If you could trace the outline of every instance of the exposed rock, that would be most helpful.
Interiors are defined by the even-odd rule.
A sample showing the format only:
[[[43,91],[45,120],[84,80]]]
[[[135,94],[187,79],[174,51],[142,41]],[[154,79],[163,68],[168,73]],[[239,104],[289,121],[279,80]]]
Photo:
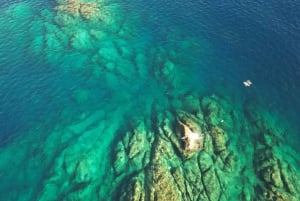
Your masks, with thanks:
[[[178,111],[178,117],[177,122],[179,126],[180,130],[180,138],[185,142],[184,145],[184,150],[188,153],[186,154],[192,153],[196,151],[204,149],[204,144],[205,136],[201,129],[199,121],[193,116],[183,112],[184,111]]]
[[[191,129],[188,125],[185,124],[180,121],[179,120],[179,124],[183,127],[183,136],[182,138],[185,142],[185,150],[188,151],[195,151],[203,149],[204,139],[204,134],[199,131],[195,131]]]

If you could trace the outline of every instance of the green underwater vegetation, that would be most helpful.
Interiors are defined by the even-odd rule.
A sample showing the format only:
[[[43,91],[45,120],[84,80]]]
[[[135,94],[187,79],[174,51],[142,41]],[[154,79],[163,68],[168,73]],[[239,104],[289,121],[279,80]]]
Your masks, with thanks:
[[[86,78],[86,85],[75,89],[71,98],[78,106],[78,112],[73,112],[67,107],[61,114],[59,121],[50,119],[46,126],[36,125],[25,134],[0,147],[0,198],[7,201],[26,200],[50,201],[61,200],[65,201],[98,200],[143,201],[157,200],[212,201],[238,200],[249,201],[300,201],[300,166],[299,153],[289,146],[285,137],[289,131],[287,124],[255,104],[239,104],[227,96],[212,92],[207,94],[200,82],[195,84],[191,57],[211,48],[207,41],[184,35],[178,30],[168,30],[168,43],[159,44],[143,39],[141,23],[137,14],[128,12],[121,2],[108,0],[57,0],[52,7],[37,11],[28,4],[22,2],[13,4],[2,10],[3,14],[0,18],[1,29],[8,31],[0,33],[10,35],[10,41],[20,44],[12,50],[16,56],[28,55],[44,62],[48,67],[67,72],[71,75],[85,74]],[[108,92],[106,101],[98,100],[94,87],[104,87]],[[96,105],[90,109],[86,109],[91,100]],[[3,23],[10,18],[13,23]],[[19,33],[16,30],[26,30]]]

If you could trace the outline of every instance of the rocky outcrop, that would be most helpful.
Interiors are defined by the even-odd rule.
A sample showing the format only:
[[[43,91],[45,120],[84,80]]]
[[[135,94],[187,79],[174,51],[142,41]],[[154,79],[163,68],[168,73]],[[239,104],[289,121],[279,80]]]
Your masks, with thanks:
[[[241,130],[243,131],[242,140],[238,139],[235,132],[228,128],[228,122],[234,122],[233,115],[229,117],[222,116],[233,109],[226,104],[225,108],[220,108],[226,101],[215,96],[199,99],[199,109],[196,113],[194,109],[187,112],[183,108],[173,111],[157,111],[153,108],[151,118],[134,117],[126,122],[126,126],[122,127],[118,124],[113,125],[111,121],[105,121],[103,112],[91,115],[83,115],[77,124],[68,127],[66,132],[50,135],[46,142],[37,153],[47,153],[53,149],[57,150],[52,160],[48,162],[48,172],[41,182],[42,190],[33,196],[32,200],[89,200],[152,201],[156,200],[195,201],[218,201],[241,200],[250,201],[254,200],[281,201],[298,201],[300,189],[298,180],[300,176],[297,170],[298,158],[289,150],[284,149],[284,139],[280,130],[271,128],[265,118],[253,113],[250,115],[246,113],[249,123],[242,124]],[[183,138],[187,132],[202,132],[204,137],[200,148],[186,150],[187,145]],[[201,110],[206,111],[209,104],[207,100],[212,101],[216,106],[213,111],[221,111],[206,114]],[[224,118],[227,122],[225,126],[221,123],[213,124],[211,118],[218,119]],[[53,148],[50,142],[55,140],[61,142],[61,146]],[[112,132],[104,138],[102,133]],[[194,104],[192,108],[197,108]]]
[[[143,140],[138,139],[138,133],[133,133],[131,139],[137,142],[127,142],[130,144],[140,143],[147,150],[150,148],[149,159],[142,169],[138,170],[134,173],[138,175],[131,178],[130,189],[128,192],[120,189],[128,189],[128,178],[124,181],[116,192],[122,191],[121,199],[135,200],[138,198],[142,200],[200,200],[215,201],[226,200],[226,182],[221,177],[229,169],[233,171],[234,167],[233,153],[229,151],[226,142],[227,135],[220,127],[214,127],[210,130],[205,130],[208,128],[205,122],[198,117],[190,113],[180,110],[173,114],[168,112],[158,114],[153,121],[154,122],[148,133],[152,133],[150,143],[143,145]],[[115,154],[117,158],[120,154],[120,150],[127,150],[117,148]],[[123,156],[129,158],[131,152],[127,151]],[[190,136],[192,132],[200,135],[196,138],[192,138],[195,136]],[[218,158],[224,161],[221,166]],[[120,160],[116,160],[114,164],[118,164]],[[144,195],[139,191],[143,188]],[[135,196],[132,192],[136,192]]]
[[[60,0],[57,2],[61,5],[56,6],[55,9],[59,11],[63,11],[76,17],[80,16],[85,19],[89,19],[96,18],[101,12],[101,10],[99,4],[96,2],[87,2],[79,0]]]
[[[288,200],[293,201],[298,199],[295,192],[300,192],[293,175],[297,175],[294,169],[283,160],[275,156],[274,151],[269,145],[255,145],[253,155],[254,172],[244,170],[250,165],[237,159],[238,152],[230,146],[229,123],[235,122],[232,115],[226,116],[226,112],[231,111],[225,101],[216,96],[202,98],[201,107],[206,112],[202,118],[199,111],[193,114],[180,110],[172,114],[168,112],[158,114],[153,121],[152,127],[148,128],[151,132],[151,143],[146,146],[149,151],[149,159],[143,168],[134,173],[136,176],[130,176],[120,183],[120,187],[115,192],[123,192],[120,197],[116,196],[115,200],[143,200],[147,201],[156,200],[188,200],[192,201],[201,200],[214,201],[237,200],[269,200],[284,201]],[[206,136],[202,139],[201,146],[198,146],[194,149],[187,149],[190,145],[181,138],[189,135],[189,132],[202,133]],[[254,174],[261,181],[256,184],[251,184]],[[221,119],[228,121],[223,125]],[[124,153],[128,158],[130,152]],[[235,183],[240,183],[241,185],[237,187]],[[225,103],[226,107],[220,108]],[[139,140],[142,145],[144,140]],[[256,130],[262,131],[262,127]],[[131,139],[137,139],[135,136]],[[250,142],[249,146],[253,146]],[[128,178],[130,181],[128,186]],[[272,144],[268,139],[269,144]]]
[[[177,122],[176,123],[179,130],[179,135],[184,142],[184,148],[185,152],[190,153],[200,150],[204,149],[204,141],[205,136],[203,132],[200,127],[199,120],[191,115],[182,111],[180,111],[176,114],[178,114]]]
[[[40,181],[39,185],[41,189],[30,197],[33,200],[45,201],[52,200],[87,200],[96,201],[100,200],[141,201],[169,200],[180,201],[228,201],[232,200],[255,201],[299,201],[299,160],[293,152],[285,147],[283,135],[281,129],[274,129],[267,120],[251,111],[251,115],[246,112],[247,120],[237,131],[232,132],[232,127],[228,128],[228,122],[235,122],[232,113],[229,118],[222,115],[233,109],[227,106],[219,109],[226,101],[216,96],[204,98],[218,104],[214,111],[223,111],[205,114],[208,103],[201,105],[205,100],[199,99],[199,111],[184,111],[183,108],[172,111],[158,111],[153,108],[150,118],[140,117],[127,118],[126,125],[113,122],[121,114],[112,112],[108,114],[101,112],[82,115],[75,124],[59,129],[47,137],[43,145],[37,144],[34,153],[40,162],[44,156],[52,159],[47,162],[47,173]],[[186,150],[187,143],[182,138],[186,132],[200,132],[204,134],[203,146],[190,150]],[[220,119],[220,115],[227,121],[225,126],[221,123],[213,126],[211,118]],[[14,177],[8,174],[1,176],[8,179]],[[108,120],[107,116],[115,114]],[[2,159],[10,160],[8,156]],[[103,133],[110,133],[104,137]],[[26,156],[22,160],[27,161]],[[23,162],[17,162],[22,166]],[[59,143],[49,143],[54,141]]]

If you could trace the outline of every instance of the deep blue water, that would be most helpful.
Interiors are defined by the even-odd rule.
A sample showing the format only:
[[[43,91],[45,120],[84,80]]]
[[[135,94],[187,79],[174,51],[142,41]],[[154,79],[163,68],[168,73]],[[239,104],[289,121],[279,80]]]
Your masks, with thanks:
[[[288,119],[293,125],[297,125],[299,121],[298,113],[300,109],[299,99],[300,95],[300,56],[300,1],[287,1],[283,2],[275,0],[269,1],[245,1],[241,2],[229,0],[221,1],[166,1],[138,1],[139,10],[143,10],[145,14],[145,24],[151,24],[153,29],[162,35],[158,34],[163,41],[167,31],[165,27],[179,26],[187,35],[199,36],[208,41],[213,48],[213,52],[210,51],[202,53],[203,57],[194,58],[200,76],[205,72],[205,77],[199,77],[199,80],[205,79],[208,84],[208,90],[220,90],[220,86],[228,93],[239,99],[243,96],[244,99],[248,99],[257,100],[272,112],[277,113]],[[248,79],[252,80],[254,84],[251,89],[245,89],[240,85],[241,81]],[[205,65],[199,65],[199,60],[204,60]]]
[[[267,107],[275,114],[279,114],[290,122],[293,126],[297,127],[298,117],[300,110],[300,83],[300,1],[248,1],[240,2],[227,0],[223,1],[171,1],[167,0],[161,1],[140,1],[136,0],[122,3],[132,12],[137,12],[141,17],[141,29],[140,38],[158,44],[172,45],[174,41],[167,40],[166,36],[172,29],[179,29],[185,35],[199,38],[204,43],[199,43],[200,51],[196,50],[190,57],[190,67],[192,74],[191,81],[196,91],[199,83],[204,89],[199,90],[205,93],[221,93],[229,95],[238,100],[251,100]],[[104,86],[87,83],[88,75],[73,73],[71,78],[68,71],[63,71],[47,67],[42,59],[28,56],[14,44],[8,39],[6,43],[1,42],[0,57],[0,108],[1,142],[12,136],[33,125],[61,118],[60,113],[64,108],[78,108],[78,110],[91,109],[93,104],[99,101],[104,100],[108,93]],[[78,87],[93,88],[98,95],[82,108],[72,101],[72,91]],[[33,1],[37,14],[45,7],[53,4],[53,2],[43,3],[37,3]],[[249,79],[255,84],[250,88],[243,88],[242,81]],[[20,33],[12,33],[8,30],[2,30],[1,37]],[[5,8],[16,1],[2,3],[1,8]],[[25,21],[23,26],[27,26]]]

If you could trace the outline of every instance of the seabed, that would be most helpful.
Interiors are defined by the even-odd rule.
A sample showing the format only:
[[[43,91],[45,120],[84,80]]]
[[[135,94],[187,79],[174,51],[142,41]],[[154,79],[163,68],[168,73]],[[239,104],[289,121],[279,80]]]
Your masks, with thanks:
[[[0,148],[0,199],[8,201],[26,200],[51,201],[97,201],[101,200],[140,201],[181,201],[223,201],[227,200],[258,201],[300,201],[300,162],[297,152],[289,146],[285,137],[289,131],[283,123],[262,108],[254,104],[236,104],[231,98],[214,92],[204,94],[189,85],[189,69],[185,66],[189,57],[198,47],[197,39],[185,36],[178,31],[170,32],[169,39],[173,45],[158,45],[149,41],[139,41],[140,29],[139,16],[128,14],[122,4],[117,1],[101,0],[57,0],[51,9],[46,8],[36,13],[29,3],[15,3],[4,9],[0,25],[12,32],[16,29],[26,29],[22,37],[11,35],[11,40],[18,42],[21,50],[30,41],[27,54],[44,61],[52,68],[72,74],[81,74],[86,76],[87,87],[76,88],[71,99],[80,107],[93,99],[99,101],[99,106],[92,110],[82,110],[74,117],[74,113],[68,110],[62,111],[61,118],[66,121],[52,121],[47,128],[38,125]],[[92,87],[101,86],[107,90],[106,101],[98,100]],[[3,23],[10,18],[15,24]]]

